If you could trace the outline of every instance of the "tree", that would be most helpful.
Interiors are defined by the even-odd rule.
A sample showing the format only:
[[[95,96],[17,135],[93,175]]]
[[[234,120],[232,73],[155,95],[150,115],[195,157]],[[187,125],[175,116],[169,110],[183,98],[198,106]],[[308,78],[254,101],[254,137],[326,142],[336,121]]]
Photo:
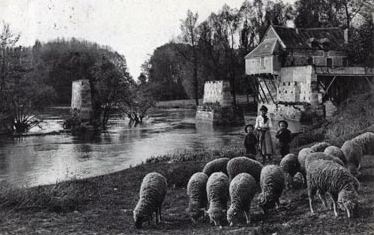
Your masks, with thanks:
[[[191,65],[188,60],[180,53],[182,53],[188,57],[191,53],[190,46],[185,44],[167,43],[162,46],[157,48],[156,48],[149,60],[142,66],[144,75],[147,75],[148,82],[152,89],[152,97],[156,100],[164,100],[183,99],[187,98],[187,93],[191,98],[195,97],[195,91],[193,86],[189,86],[191,83]]]
[[[198,15],[196,12],[195,15],[192,11],[188,10],[186,19],[181,21],[181,36],[182,42],[186,43],[190,45],[192,49],[192,58],[189,60],[192,61],[193,67],[193,82],[195,94],[195,100],[197,106],[199,103],[198,90],[199,92],[198,75],[198,53],[197,49],[198,37],[197,25]],[[185,58],[189,58],[191,57],[187,57]]]
[[[32,49],[28,48],[16,47],[21,34],[16,34],[11,31],[9,24],[4,23],[2,32],[0,36],[0,49],[1,53],[0,58],[1,68],[0,101],[0,121],[10,131],[20,133],[28,131],[32,127],[39,124],[39,120],[35,118],[35,114],[46,106],[53,98],[53,89],[45,84],[43,74],[38,74],[34,68],[40,66],[39,51],[36,46]]]

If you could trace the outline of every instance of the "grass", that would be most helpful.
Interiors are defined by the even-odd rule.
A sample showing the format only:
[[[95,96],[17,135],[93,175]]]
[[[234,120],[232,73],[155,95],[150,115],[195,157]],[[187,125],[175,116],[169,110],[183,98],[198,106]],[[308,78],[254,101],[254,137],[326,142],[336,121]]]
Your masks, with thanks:
[[[255,230],[260,234],[269,234],[277,232],[279,234],[366,234],[373,230],[374,220],[374,158],[366,157],[364,161],[363,177],[361,179],[360,200],[361,204],[358,216],[349,220],[342,214],[337,218],[333,217],[333,212],[324,210],[318,200],[315,200],[316,216],[311,216],[309,212],[306,189],[286,191],[281,198],[281,206],[279,210],[271,212],[268,216],[264,216],[259,209],[257,199],[254,199],[251,211],[252,223],[248,226],[225,227],[221,229],[205,223],[192,224],[185,210],[188,204],[185,186],[190,175],[203,168],[206,161],[163,162],[143,164],[123,171],[84,180],[76,180],[47,186],[43,186],[27,189],[13,189],[6,185],[2,185],[0,192],[1,197],[0,212],[0,228],[2,233],[19,234],[136,234],[247,234]],[[138,191],[143,177],[148,173],[153,171],[157,171],[166,176],[169,184],[168,192],[163,205],[163,222],[159,225],[153,224],[149,225],[145,224],[143,230],[136,230],[133,225],[132,212],[138,199]]]

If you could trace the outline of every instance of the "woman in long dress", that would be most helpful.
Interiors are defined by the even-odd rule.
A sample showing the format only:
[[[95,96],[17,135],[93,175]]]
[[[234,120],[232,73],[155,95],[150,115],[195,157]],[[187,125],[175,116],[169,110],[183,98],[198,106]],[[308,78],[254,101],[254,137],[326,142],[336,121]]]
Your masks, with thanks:
[[[270,130],[272,127],[271,121],[269,116],[268,118],[267,114],[268,110],[266,106],[263,105],[260,109],[261,114],[256,118],[255,128],[259,133],[259,144],[260,152],[263,158],[263,163],[267,162],[266,161],[266,157],[269,161],[271,161],[271,157],[273,153],[273,145],[271,137]]]

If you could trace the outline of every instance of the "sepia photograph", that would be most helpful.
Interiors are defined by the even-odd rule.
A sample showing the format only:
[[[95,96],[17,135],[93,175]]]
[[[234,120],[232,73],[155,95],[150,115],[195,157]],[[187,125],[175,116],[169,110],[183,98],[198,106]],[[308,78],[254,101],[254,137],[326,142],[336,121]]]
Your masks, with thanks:
[[[374,0],[0,0],[0,234],[171,234],[326,235],[374,235]]]

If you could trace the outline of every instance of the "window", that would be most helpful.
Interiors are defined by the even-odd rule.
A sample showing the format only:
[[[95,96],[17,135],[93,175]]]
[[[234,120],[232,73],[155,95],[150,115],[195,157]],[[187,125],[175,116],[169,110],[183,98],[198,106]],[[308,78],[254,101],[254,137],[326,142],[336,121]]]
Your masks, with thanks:
[[[328,67],[332,67],[333,65],[333,63],[332,58],[327,58],[327,65]]]
[[[261,68],[264,69],[265,68],[265,64],[264,59],[266,58],[262,57],[260,59]]]

